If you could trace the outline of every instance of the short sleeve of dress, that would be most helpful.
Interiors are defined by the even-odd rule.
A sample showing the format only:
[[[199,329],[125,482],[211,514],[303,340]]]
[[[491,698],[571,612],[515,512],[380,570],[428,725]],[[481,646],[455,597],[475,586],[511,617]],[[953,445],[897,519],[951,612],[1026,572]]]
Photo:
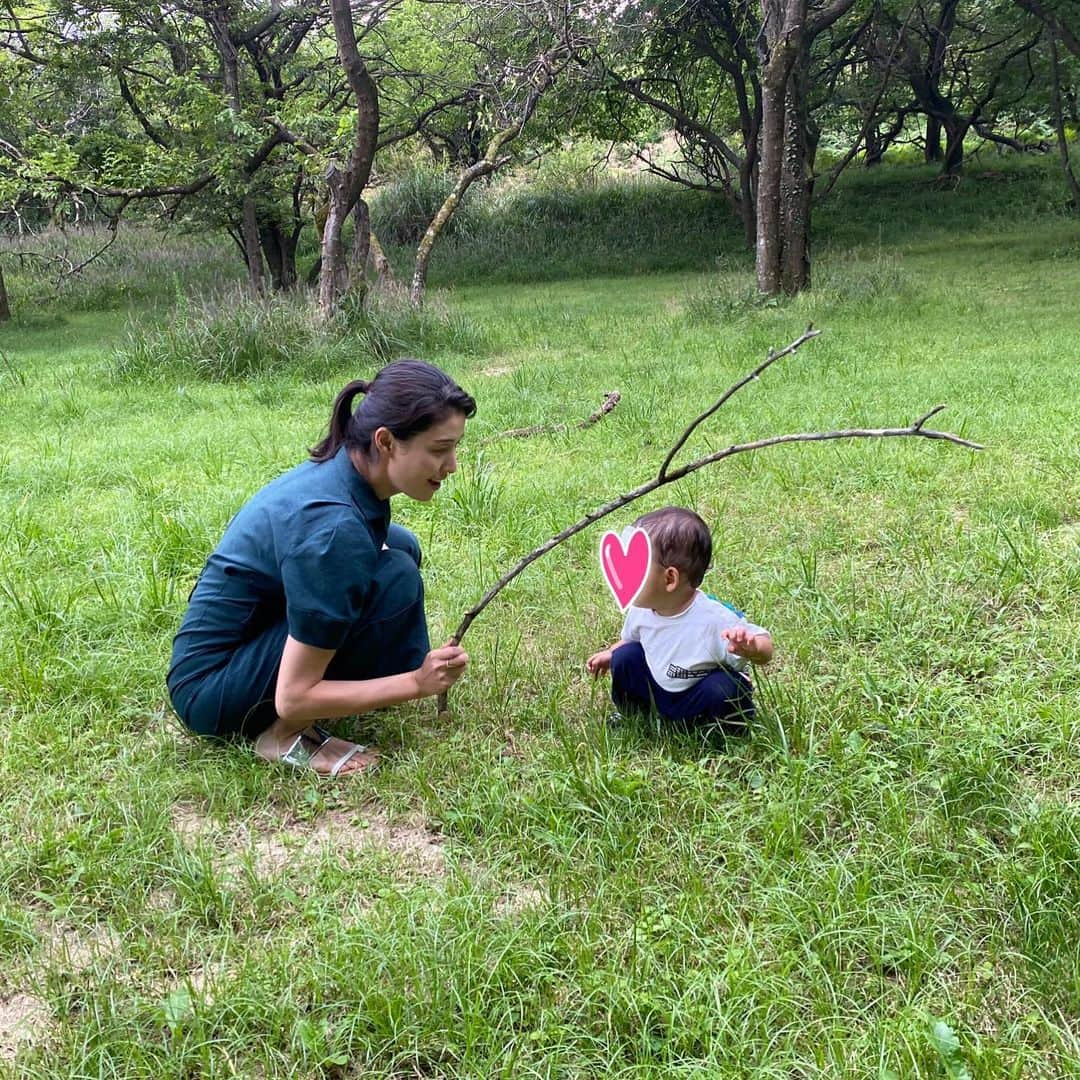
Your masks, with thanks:
[[[286,619],[290,636],[303,644],[322,649],[339,649],[365,605],[371,589],[377,555],[373,541],[363,523],[344,520],[332,514],[322,514],[322,521],[308,523],[311,527],[298,530],[299,538],[285,555],[281,564],[282,582],[286,599]]]

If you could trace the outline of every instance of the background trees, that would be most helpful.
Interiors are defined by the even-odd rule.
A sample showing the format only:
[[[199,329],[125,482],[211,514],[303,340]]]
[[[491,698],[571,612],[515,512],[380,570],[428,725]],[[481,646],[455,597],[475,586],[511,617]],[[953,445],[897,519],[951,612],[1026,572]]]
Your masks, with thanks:
[[[7,227],[94,221],[115,227],[131,212],[226,232],[233,238],[252,292],[288,292],[300,282],[297,255],[305,231],[320,254],[313,271],[325,315],[361,277],[369,246],[366,189],[400,151],[438,163],[452,173],[451,191],[415,254],[413,301],[421,301],[433,245],[470,186],[510,161],[510,150],[534,156],[586,132],[633,146],[645,168],[670,182],[715,192],[729,203],[755,253],[761,293],[796,292],[809,285],[811,216],[815,194],[827,196],[838,171],[854,160],[871,166],[900,141],[913,142],[955,184],[973,139],[1017,150],[1057,147],[1075,194],[1066,148],[1076,126],[1080,12],[1075,0],[590,0],[506,0],[459,4],[411,0],[182,0],[168,4],[50,1],[0,7],[0,207]],[[671,131],[677,153],[659,156],[646,146],[660,131]]]

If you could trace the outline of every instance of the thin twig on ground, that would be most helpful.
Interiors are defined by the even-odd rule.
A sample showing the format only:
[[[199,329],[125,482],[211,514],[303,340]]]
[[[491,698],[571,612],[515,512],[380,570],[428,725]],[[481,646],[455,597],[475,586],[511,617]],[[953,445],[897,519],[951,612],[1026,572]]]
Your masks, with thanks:
[[[538,424],[527,427],[506,430],[481,440],[483,444],[503,438],[523,438],[541,434],[561,433],[572,429],[582,430],[591,426],[615,409],[622,397],[619,391],[608,391],[600,407],[584,420],[574,425],[563,423]]]

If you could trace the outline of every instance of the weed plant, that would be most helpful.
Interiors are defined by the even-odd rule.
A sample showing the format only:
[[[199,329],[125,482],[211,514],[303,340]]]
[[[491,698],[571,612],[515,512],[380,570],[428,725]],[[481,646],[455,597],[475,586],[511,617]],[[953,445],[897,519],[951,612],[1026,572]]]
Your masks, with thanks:
[[[607,520],[614,527],[670,500],[693,506],[714,525],[715,561],[704,585],[773,630],[778,659],[759,679],[752,733],[718,748],[643,722],[610,727],[606,689],[585,677],[583,658],[618,635],[620,620],[597,575],[595,530],[531,565],[478,619],[465,642],[472,660],[444,721],[427,701],[336,726],[385,750],[381,771],[338,786],[266,767],[241,748],[188,738],[167,709],[163,681],[172,636],[197,573],[237,506],[316,442],[341,382],[374,366],[290,365],[211,383],[185,365],[112,378],[112,350],[127,334],[122,314],[68,312],[62,325],[0,327],[0,731],[0,1072],[23,1078],[291,1077],[858,1078],[1070,1078],[1080,1073],[1080,622],[1080,446],[1077,442],[1080,224],[1030,195],[1053,186],[1045,170],[941,193],[913,184],[919,170],[889,169],[851,179],[840,209],[818,213],[816,290],[779,305],[738,305],[730,318],[701,299],[750,282],[737,234],[676,219],[695,204],[630,187],[621,200],[648,223],[609,216],[616,196],[567,198],[561,249],[546,224],[523,236],[525,251],[549,253],[529,286],[499,279],[499,265],[525,272],[525,256],[498,264],[448,248],[443,265],[484,279],[445,298],[446,310],[479,336],[430,338],[425,351],[478,397],[457,474],[430,504],[394,502],[395,517],[420,535],[432,640],[444,639],[500,572],[568,523],[653,474],[682,427],[739,376],[815,322],[825,333],[751,384],[696,433],[678,460],[773,432],[907,423],[938,401],[950,405],[938,421],[988,445],[981,454],[919,439],[777,448],[702,471]],[[678,273],[632,274],[664,219],[688,238]],[[597,426],[525,439],[499,439],[507,428],[582,419],[614,388],[622,403]],[[588,246],[613,222],[618,232],[605,263]]]
[[[348,298],[331,321],[321,321],[314,295],[299,292],[290,296],[254,297],[244,289],[236,288],[193,303],[181,302],[168,320],[162,321],[159,315],[137,316],[113,358],[113,371],[119,379],[183,379],[192,377],[216,381],[293,373],[317,380],[351,365],[383,364],[397,355],[445,348],[461,352],[477,351],[481,336],[465,318],[450,311],[437,295],[421,310],[413,308],[401,290],[385,288],[363,298]]]

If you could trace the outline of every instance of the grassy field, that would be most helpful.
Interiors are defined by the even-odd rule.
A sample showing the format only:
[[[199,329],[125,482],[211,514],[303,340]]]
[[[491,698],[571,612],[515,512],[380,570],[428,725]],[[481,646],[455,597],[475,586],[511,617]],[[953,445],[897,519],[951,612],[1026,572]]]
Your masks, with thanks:
[[[704,470],[608,520],[615,528],[668,501],[693,506],[714,525],[715,563],[704,585],[773,630],[778,658],[758,683],[759,716],[751,736],[717,748],[641,726],[608,727],[605,691],[584,676],[584,657],[616,637],[620,620],[596,569],[594,528],[527,569],[482,615],[465,640],[473,661],[444,722],[428,701],[340,725],[386,752],[377,774],[335,786],[268,768],[240,749],[187,738],[164,699],[169,644],[194,577],[237,506],[317,440],[338,386],[376,366],[339,345],[324,363],[208,382],[196,365],[131,369],[131,341],[182,316],[150,313],[135,329],[109,296],[34,310],[0,331],[0,814],[0,1073],[20,1077],[426,1077],[1067,1078],[1080,1072],[1080,381],[1080,221],[1060,213],[1053,172],[1042,167],[969,178],[955,194],[931,190],[917,169],[853,178],[819,214],[817,290],[784,305],[756,306],[736,232],[686,227],[699,202],[661,191],[581,195],[579,231],[570,207],[522,211],[517,249],[463,227],[432,272],[440,291],[424,356],[450,369],[479,400],[456,477],[431,505],[395,503],[395,516],[422,538],[432,638],[445,637],[503,569],[588,510],[651,477],[685,424],[735,379],[814,322],[824,333],[743,391],[692,438],[679,460],[761,435],[856,426],[902,426],[944,401],[937,424],[987,445],[981,453],[917,439],[779,447]],[[586,417],[612,388],[623,394],[617,411],[588,431],[505,440],[504,429]]]

